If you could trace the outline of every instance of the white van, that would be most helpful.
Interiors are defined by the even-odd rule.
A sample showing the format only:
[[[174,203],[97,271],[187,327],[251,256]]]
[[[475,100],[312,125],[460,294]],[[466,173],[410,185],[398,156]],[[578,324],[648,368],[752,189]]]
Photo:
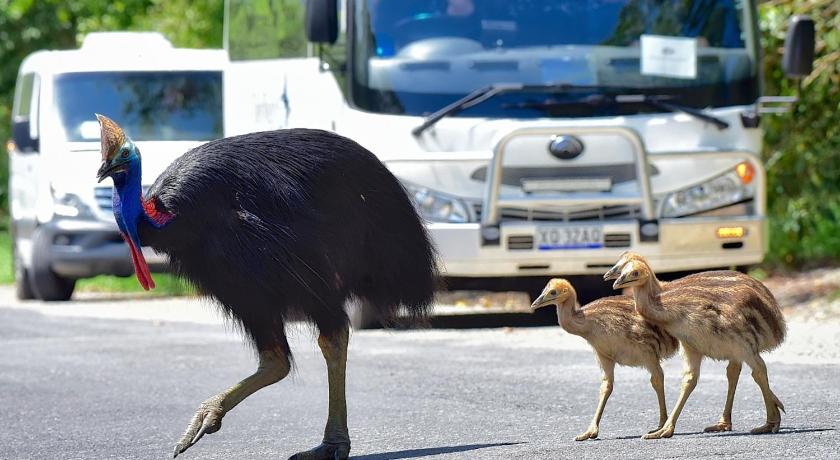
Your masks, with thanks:
[[[79,50],[36,52],[26,58],[20,67],[13,110],[13,139],[10,143],[10,205],[17,292],[20,299],[66,300],[71,296],[77,279],[104,274],[130,276],[132,268],[128,251],[118,233],[112,212],[111,182],[96,184],[95,175],[100,159],[99,128],[94,113],[106,114],[119,122],[137,143],[143,155],[143,181],[148,187],[175,157],[205,141],[225,136],[223,75],[228,59],[224,50],[175,49],[160,33],[120,33],[89,34]],[[163,269],[163,259],[150,251],[145,254],[153,269]]]

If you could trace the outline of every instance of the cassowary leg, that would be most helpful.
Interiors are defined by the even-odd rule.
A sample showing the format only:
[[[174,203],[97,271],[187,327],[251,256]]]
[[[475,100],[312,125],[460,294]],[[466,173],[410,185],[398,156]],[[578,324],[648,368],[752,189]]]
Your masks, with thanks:
[[[347,459],[350,451],[350,441],[347,423],[347,410],[345,394],[345,390],[347,349],[349,340],[349,329],[345,327],[331,336],[320,335],[318,341],[327,366],[329,391],[328,415],[322,444],[309,451],[301,452],[292,456],[289,460],[332,460]]]
[[[724,411],[719,422],[704,429],[704,432],[719,432],[732,430],[732,408],[734,401],[734,397],[742,366],[741,361],[733,360],[728,363],[727,370],[728,388]]]
[[[287,354],[282,347],[274,350],[259,352],[259,364],[255,373],[219,394],[208,399],[201,404],[175,448],[174,455],[176,457],[197,442],[205,434],[217,432],[221,427],[221,421],[224,415],[239,403],[258,390],[262,388],[277,382],[287,376],[290,370],[290,364]]]
[[[752,377],[761,389],[765,404],[767,413],[767,420],[765,424],[752,430],[750,434],[757,434],[778,433],[780,427],[781,417],[781,411],[784,411],[784,406],[775,394],[771,390],[769,386],[769,381],[766,366],[763,360],[759,355],[755,355],[748,363],[752,370]]]
[[[673,435],[676,423],[688,398],[696,386],[699,377],[700,365],[704,356],[682,342],[685,362],[685,367],[683,381],[677,402],[670,416],[666,421],[663,427],[658,430],[643,436],[643,439],[650,439],[669,438]]]
[[[664,375],[660,363],[657,362],[650,366],[650,371],[651,375],[650,382],[653,388],[656,393],[659,407],[659,424],[656,430],[649,432],[652,433],[662,428],[665,424],[668,416],[666,406],[664,386]]]
[[[576,441],[581,441],[589,439],[596,439],[599,434],[599,424],[608,399],[612,393],[614,381],[614,372],[615,362],[611,359],[599,354],[597,356],[603,372],[599,401],[595,414],[591,423],[587,430],[575,438]]]

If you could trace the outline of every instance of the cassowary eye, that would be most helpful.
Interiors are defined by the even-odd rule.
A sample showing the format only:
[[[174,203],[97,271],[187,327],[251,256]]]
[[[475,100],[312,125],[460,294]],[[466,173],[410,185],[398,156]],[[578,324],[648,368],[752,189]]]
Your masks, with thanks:
[[[122,158],[128,158],[129,154],[130,153],[126,150],[122,150],[121,154]]]

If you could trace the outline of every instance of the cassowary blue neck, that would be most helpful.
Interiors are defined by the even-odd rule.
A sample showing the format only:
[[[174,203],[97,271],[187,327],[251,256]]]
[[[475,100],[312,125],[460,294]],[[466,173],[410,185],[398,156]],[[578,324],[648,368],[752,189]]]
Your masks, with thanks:
[[[115,186],[113,198],[114,212],[116,219],[121,231],[132,237],[132,239],[139,243],[139,238],[137,238],[137,225],[144,216],[144,209],[142,203],[142,184],[141,180],[142,176],[140,162],[138,161],[133,161],[127,171],[113,176]]]
[[[151,277],[148,266],[142,253],[141,244],[138,233],[138,226],[141,221],[150,222],[145,210],[142,192],[141,173],[139,158],[130,162],[126,171],[112,176],[114,181],[113,206],[114,214],[122,236],[129,247],[133,263],[138,280],[145,290],[154,288],[155,284]]]

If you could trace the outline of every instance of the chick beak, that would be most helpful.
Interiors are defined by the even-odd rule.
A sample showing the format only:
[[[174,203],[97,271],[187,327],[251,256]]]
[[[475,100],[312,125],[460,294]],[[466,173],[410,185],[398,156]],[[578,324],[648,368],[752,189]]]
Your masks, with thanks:
[[[615,265],[617,266],[614,266],[608,271],[604,274],[603,279],[605,281],[614,280],[619,278],[622,266]]]
[[[542,307],[545,300],[545,296],[546,295],[542,294],[536,300],[535,299],[531,305],[531,311],[533,312]]]
[[[629,282],[629,280],[627,280],[627,275],[625,274],[621,274],[623,275],[618,276],[613,285],[613,289],[616,290],[623,288],[625,283]]]

